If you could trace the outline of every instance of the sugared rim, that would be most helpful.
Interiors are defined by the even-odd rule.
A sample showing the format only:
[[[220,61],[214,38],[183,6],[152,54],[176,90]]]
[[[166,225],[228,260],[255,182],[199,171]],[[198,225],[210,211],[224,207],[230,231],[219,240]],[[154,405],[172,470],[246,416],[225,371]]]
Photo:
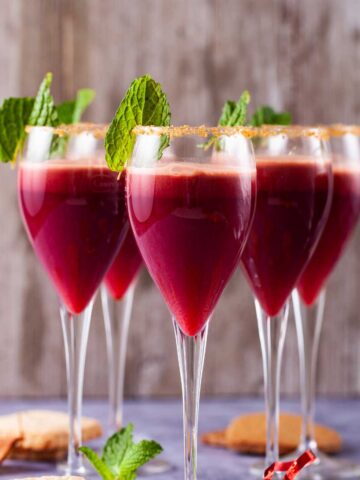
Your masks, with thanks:
[[[356,136],[360,136],[360,126],[356,125],[332,124],[327,127],[329,131],[329,135],[333,137],[339,137],[347,134],[351,134]]]
[[[137,135],[153,135],[158,136],[165,135],[174,138],[188,136],[196,136],[203,137],[229,135],[242,134],[249,138],[256,136],[257,128],[248,126],[226,127],[211,127],[206,125],[194,126],[187,125],[175,126],[144,126],[138,125],[131,131]]]
[[[241,134],[248,138],[261,137],[268,137],[280,135],[284,135],[291,138],[305,136],[326,139],[330,136],[326,127],[316,127],[292,125],[287,126],[269,125],[264,125],[260,127],[242,126],[229,127],[225,126],[212,127],[204,125],[196,126],[182,125],[184,126],[166,126],[162,127],[150,126],[137,126],[133,129],[133,133],[139,135],[155,135],[157,136],[166,135],[172,138],[187,136],[193,136],[206,137],[213,136],[217,137],[224,136],[231,136]]]
[[[144,126],[138,125],[131,132],[138,135],[155,135],[157,136],[166,135],[172,138],[191,136],[207,137],[212,136],[218,137],[223,136],[230,136],[241,134],[247,138],[262,137],[268,137],[282,135],[292,138],[304,136],[325,139],[329,138],[329,135],[343,135],[346,133],[353,133],[360,136],[360,127],[354,126],[335,125],[329,126],[310,126],[290,125],[286,126],[274,125],[264,125],[260,127],[244,126],[234,126],[236,127],[221,126],[213,127],[205,125],[195,126],[186,125],[178,126]],[[81,123],[76,124],[62,125],[55,127],[45,126],[41,127],[35,126],[26,126],[26,132],[28,133],[35,129],[41,129],[51,131],[52,133],[61,137],[88,133],[99,139],[104,139],[109,128],[109,124]]]
[[[307,137],[311,137],[319,139],[325,140],[329,138],[329,132],[327,127],[319,126],[288,125],[284,126],[278,125],[264,125],[258,128],[259,133],[258,136],[261,137],[269,137],[273,136],[282,135],[286,136],[290,138]]]
[[[82,123],[75,123],[77,124],[64,125],[60,125],[56,127],[44,126],[41,127],[37,126],[26,126],[26,132],[29,133],[33,130],[37,129],[41,129],[51,131],[52,133],[61,137],[74,135],[78,135],[82,133],[88,133],[99,139],[104,139],[108,129],[108,124]]]

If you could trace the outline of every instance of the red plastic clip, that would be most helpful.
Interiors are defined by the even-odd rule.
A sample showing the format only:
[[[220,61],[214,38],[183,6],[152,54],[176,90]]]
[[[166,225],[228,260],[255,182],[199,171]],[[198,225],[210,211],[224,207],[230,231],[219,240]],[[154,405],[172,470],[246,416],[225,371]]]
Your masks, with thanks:
[[[282,462],[275,462],[266,469],[264,473],[263,480],[271,480],[275,472],[286,472],[283,480],[293,480],[302,469],[307,466],[315,462],[316,458],[315,454],[310,450],[306,450],[301,456],[296,459],[292,461]]]

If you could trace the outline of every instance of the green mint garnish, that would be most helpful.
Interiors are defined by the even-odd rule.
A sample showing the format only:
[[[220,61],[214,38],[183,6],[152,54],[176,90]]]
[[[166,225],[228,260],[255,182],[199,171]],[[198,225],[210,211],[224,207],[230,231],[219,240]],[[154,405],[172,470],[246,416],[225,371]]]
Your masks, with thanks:
[[[98,455],[95,451],[88,447],[85,446],[78,449],[86,456],[93,467],[99,474],[103,480],[114,480],[114,475],[107,465]]]
[[[0,109],[0,162],[14,162],[25,141],[25,128],[28,123],[34,104],[34,99],[30,98],[8,98],[3,103]]]
[[[251,98],[250,94],[246,89],[241,95],[237,102],[230,100],[226,101],[223,107],[221,115],[218,122],[218,126],[228,126],[232,127],[237,126],[241,126],[246,124],[247,112],[248,106],[250,102]],[[205,150],[213,146],[217,149],[219,149],[219,143],[217,137],[211,137],[208,141],[199,146]]]
[[[35,99],[29,98],[10,98],[4,101],[0,110],[0,160],[3,162],[11,162],[15,161],[18,154],[24,143],[25,137],[25,129],[26,125],[57,125],[58,120],[56,110],[53,99],[50,92],[50,88],[52,80],[52,74],[48,73],[45,77],[40,86],[39,90]]]
[[[82,115],[86,109],[91,103],[95,97],[95,91],[91,89],[79,89],[75,100],[66,101],[56,106],[58,118],[60,124],[71,124],[78,123],[81,119]],[[52,142],[50,154],[54,157],[60,157],[65,155],[68,141],[68,137],[55,137]]]
[[[95,91],[91,89],[80,89],[77,93],[76,100],[66,101],[58,105],[57,106],[57,111],[60,124],[71,124],[80,122],[82,115],[89,105],[91,104],[95,97]]]
[[[113,435],[107,440],[103,449],[102,457],[100,457],[90,447],[80,447],[80,451],[84,454],[97,472],[99,473],[103,480],[134,480],[137,475],[137,470],[146,463],[163,451],[162,447],[155,441],[143,440],[138,443],[133,443],[133,424],[127,424],[129,425]]]
[[[229,101],[226,101],[223,107],[221,116],[219,120],[218,124],[222,126],[227,125],[229,124],[231,116],[236,106],[236,102],[231,100],[227,100]]]
[[[246,89],[241,95],[237,102],[231,101],[227,101],[224,106],[222,112],[221,116],[218,123],[221,126],[240,126],[245,125],[246,121],[248,105],[249,105],[251,98],[250,94]]]
[[[50,90],[52,81],[52,73],[47,73],[44,79],[41,84],[37,94],[35,98],[33,108],[30,116],[28,120],[28,124],[32,126],[57,126],[59,122],[58,116],[53,97]]]
[[[0,162],[13,162],[22,148],[26,137],[25,129],[26,125],[37,126],[56,126],[60,123],[75,123],[80,121],[81,115],[93,99],[95,94],[93,90],[89,89],[83,89],[78,91],[76,99],[73,101],[65,102],[56,107],[51,93],[52,73],[47,73],[39,88],[38,92],[35,98],[10,98],[5,100],[0,109]],[[54,139],[51,149],[52,153],[56,152],[59,153],[64,151],[66,144],[66,139]]]
[[[250,123],[252,126],[259,127],[265,124],[270,125],[290,125],[292,122],[292,115],[288,112],[276,112],[272,107],[264,105],[259,107],[252,116]]]
[[[127,427],[116,433],[109,438],[104,446],[102,458],[103,460],[113,473],[113,474],[118,475],[120,470],[120,466],[123,460],[127,450],[130,448],[133,443],[133,424],[129,424]]]
[[[150,75],[145,75],[134,80],[129,87],[111,123],[105,139],[106,159],[109,168],[117,171],[121,171],[131,156],[135,142],[135,136],[132,132],[133,128],[138,125],[169,126],[171,117],[170,108],[166,95],[160,84],[154,81]],[[161,141],[159,156],[168,144],[168,140],[165,136]]]

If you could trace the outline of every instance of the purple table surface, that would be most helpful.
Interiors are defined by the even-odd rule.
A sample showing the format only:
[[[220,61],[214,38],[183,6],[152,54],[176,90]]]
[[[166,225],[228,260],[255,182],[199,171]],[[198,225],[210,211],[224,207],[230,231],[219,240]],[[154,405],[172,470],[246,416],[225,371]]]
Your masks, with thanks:
[[[132,421],[135,425],[135,433],[154,439],[160,442],[164,448],[163,458],[170,462],[172,469],[166,473],[152,477],[162,480],[183,480],[183,456],[181,402],[177,400],[127,400],[125,407],[125,423]],[[344,458],[360,463],[360,400],[352,399],[318,399],[316,420],[337,429],[343,437],[343,451],[337,458]],[[258,457],[237,454],[222,449],[209,447],[199,444],[198,461],[198,480],[251,479],[252,477],[248,472],[249,467]],[[224,428],[232,418],[240,414],[262,410],[263,402],[261,398],[223,398],[201,399],[199,431],[204,432]],[[59,474],[54,465],[43,463],[15,462],[7,460],[0,468],[0,479],[4,480],[49,474]],[[39,408],[44,409],[66,410],[66,400],[23,400],[2,400],[0,404],[0,414],[12,413],[18,410]],[[105,400],[86,400],[84,406],[84,414],[99,419],[105,428],[107,423],[107,404]],[[290,400],[283,400],[281,406],[284,411],[298,412],[298,402]],[[95,448],[100,448],[103,442],[102,438],[91,445]]]

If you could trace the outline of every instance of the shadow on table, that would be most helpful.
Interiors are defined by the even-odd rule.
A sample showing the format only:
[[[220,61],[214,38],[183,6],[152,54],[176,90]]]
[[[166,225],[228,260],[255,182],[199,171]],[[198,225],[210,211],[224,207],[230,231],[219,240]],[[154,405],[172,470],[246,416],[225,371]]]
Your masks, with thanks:
[[[0,476],[10,476],[16,478],[19,476],[29,476],[29,474],[44,475],[44,474],[53,473],[56,467],[52,464],[48,463],[35,463],[31,462],[9,461],[5,461],[5,463],[0,466]]]

